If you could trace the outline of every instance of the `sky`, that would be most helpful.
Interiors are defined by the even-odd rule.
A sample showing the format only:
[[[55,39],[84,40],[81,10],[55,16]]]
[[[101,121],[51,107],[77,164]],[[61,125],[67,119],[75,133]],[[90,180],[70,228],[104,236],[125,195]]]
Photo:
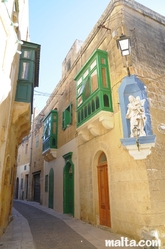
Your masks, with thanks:
[[[39,87],[35,88],[35,93],[34,97],[35,101],[35,107],[41,111],[44,107],[49,96],[62,77],[62,63],[76,39],[83,41],[85,41],[91,31],[95,25],[110,2],[110,0],[82,0],[84,1],[76,0],[50,0],[46,2],[39,0],[29,0],[29,25],[30,41],[41,45],[40,67],[39,76]],[[165,0],[138,0],[136,1],[164,16],[165,16]]]

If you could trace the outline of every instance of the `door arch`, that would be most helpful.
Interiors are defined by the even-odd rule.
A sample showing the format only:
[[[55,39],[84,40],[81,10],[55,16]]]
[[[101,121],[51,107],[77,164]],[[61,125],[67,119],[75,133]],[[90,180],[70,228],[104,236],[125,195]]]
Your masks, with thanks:
[[[54,171],[51,167],[49,174],[49,188],[48,203],[48,207],[53,209],[54,207]]]
[[[102,152],[99,157],[97,169],[98,175],[98,186],[99,204],[99,209],[100,225],[111,227],[110,210],[109,193],[108,178],[108,174],[107,159],[105,153]]]
[[[71,159],[72,155],[72,153],[69,153],[63,156],[66,161],[65,161],[66,163],[64,167],[63,176],[63,212],[71,215],[74,216],[74,164],[73,164]]]

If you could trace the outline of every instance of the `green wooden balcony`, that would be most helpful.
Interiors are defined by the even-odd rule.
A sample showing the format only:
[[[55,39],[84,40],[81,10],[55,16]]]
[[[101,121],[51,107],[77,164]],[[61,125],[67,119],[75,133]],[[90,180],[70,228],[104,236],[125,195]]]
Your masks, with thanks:
[[[43,140],[42,155],[44,156],[44,160],[46,161],[50,161],[55,159],[57,156],[57,142],[58,124],[58,114],[56,110],[52,110],[44,119],[43,121],[44,123],[44,129]]]
[[[97,49],[93,53],[78,73],[75,78],[77,85],[77,129],[78,133],[82,136],[83,140],[87,140],[90,139],[91,135],[95,136],[101,134],[102,132],[106,132],[105,129],[113,129],[113,112],[111,92],[109,72],[108,59],[108,53],[104,51]]]
[[[39,84],[39,72],[40,52],[40,45],[25,41],[23,41],[23,45],[21,47],[21,53],[20,57],[19,68],[17,86],[15,100],[16,102],[20,102],[31,103],[31,111],[32,113],[33,105],[33,99],[34,87],[37,87]]]

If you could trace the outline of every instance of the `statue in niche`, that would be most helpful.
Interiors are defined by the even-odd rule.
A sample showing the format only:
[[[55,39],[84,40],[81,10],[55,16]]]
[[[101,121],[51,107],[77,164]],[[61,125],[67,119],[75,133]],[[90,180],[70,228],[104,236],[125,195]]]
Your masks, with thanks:
[[[127,106],[128,108],[126,116],[127,119],[130,119],[130,137],[145,136],[146,136],[146,134],[144,130],[145,122],[146,124],[146,119],[144,107],[145,99],[141,100],[140,101],[140,97],[138,95],[135,99],[135,97],[131,95],[128,98],[130,103]],[[136,135],[135,133],[136,130]]]

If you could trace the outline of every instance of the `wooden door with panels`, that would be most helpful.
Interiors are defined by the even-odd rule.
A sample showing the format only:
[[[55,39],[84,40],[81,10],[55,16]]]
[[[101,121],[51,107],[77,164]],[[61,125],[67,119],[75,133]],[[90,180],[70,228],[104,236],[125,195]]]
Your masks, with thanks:
[[[98,177],[98,185],[99,203],[99,207],[100,221],[100,225],[111,227],[110,210],[109,194],[108,179],[108,170],[106,157],[104,153],[102,153],[99,158],[99,163],[97,167]]]

